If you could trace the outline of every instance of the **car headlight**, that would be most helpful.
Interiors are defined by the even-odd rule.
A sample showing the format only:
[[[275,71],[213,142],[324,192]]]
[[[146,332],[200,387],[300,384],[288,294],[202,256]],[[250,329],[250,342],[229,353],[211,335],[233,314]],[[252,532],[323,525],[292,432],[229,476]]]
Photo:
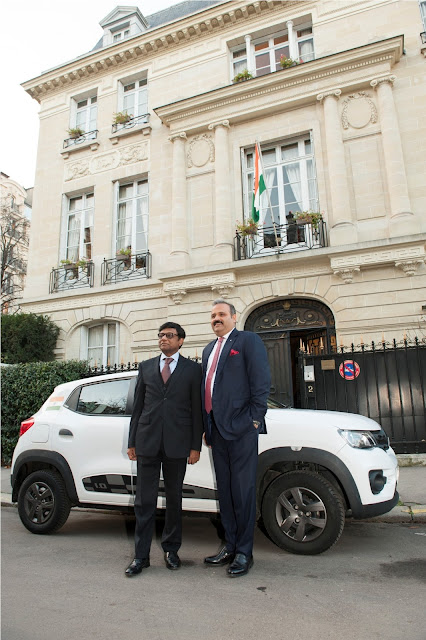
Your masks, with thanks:
[[[351,447],[363,449],[376,447],[377,445],[375,440],[370,432],[366,431],[354,431],[350,430],[338,429],[339,433],[342,437]]]

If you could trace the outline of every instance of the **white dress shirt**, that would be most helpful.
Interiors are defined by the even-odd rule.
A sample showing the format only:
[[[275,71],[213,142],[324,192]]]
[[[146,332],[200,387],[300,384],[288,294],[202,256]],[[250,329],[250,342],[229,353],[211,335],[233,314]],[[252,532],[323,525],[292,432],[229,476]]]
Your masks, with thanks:
[[[161,354],[160,361],[160,373],[161,373],[165,365],[165,359],[168,357],[173,358],[172,362],[169,363],[169,366],[171,374],[173,373],[177,365],[178,360],[179,356],[179,352],[177,352],[171,356],[167,356],[163,353]]]
[[[217,341],[216,344],[212,350],[208,359],[206,374],[206,381],[212,362],[214,358],[215,351],[219,348],[219,341]],[[220,356],[225,344],[227,339],[234,329],[223,336],[223,340],[220,346],[220,351],[218,361],[219,365]],[[211,383],[211,394],[213,398],[214,384],[217,370],[216,366],[216,370],[213,375]]]

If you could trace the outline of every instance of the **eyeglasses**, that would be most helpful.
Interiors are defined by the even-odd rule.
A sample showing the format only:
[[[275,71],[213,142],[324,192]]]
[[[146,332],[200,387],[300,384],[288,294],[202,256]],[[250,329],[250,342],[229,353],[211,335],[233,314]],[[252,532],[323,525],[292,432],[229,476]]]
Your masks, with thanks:
[[[158,338],[160,339],[164,337],[168,338],[166,339],[171,339],[175,336],[178,336],[178,334],[172,333],[168,332],[170,333],[158,333]]]

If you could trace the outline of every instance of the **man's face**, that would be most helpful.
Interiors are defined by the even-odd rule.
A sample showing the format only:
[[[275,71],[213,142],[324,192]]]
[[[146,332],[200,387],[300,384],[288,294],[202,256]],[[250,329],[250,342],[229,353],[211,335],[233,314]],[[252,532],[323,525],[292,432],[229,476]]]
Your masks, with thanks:
[[[159,332],[159,345],[160,349],[165,356],[169,357],[177,352],[184,341],[184,339],[178,337],[176,329],[166,327]]]
[[[218,337],[223,336],[231,331],[235,327],[236,323],[236,315],[231,315],[230,309],[228,305],[224,303],[219,303],[214,306],[211,311],[211,325],[214,332]]]

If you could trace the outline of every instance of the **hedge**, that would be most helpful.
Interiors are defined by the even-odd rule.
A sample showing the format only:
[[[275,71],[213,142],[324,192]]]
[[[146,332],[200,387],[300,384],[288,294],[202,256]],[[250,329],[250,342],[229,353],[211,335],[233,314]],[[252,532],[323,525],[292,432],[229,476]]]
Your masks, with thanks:
[[[2,362],[11,364],[45,362],[55,360],[54,350],[60,330],[58,326],[50,320],[48,316],[31,313],[19,313],[10,315],[1,315],[1,356]]]
[[[2,380],[2,431],[1,435],[2,453],[2,464],[8,464],[11,460],[13,451],[19,436],[20,423],[34,414],[51,394],[57,385],[84,377],[87,371],[87,361],[70,360],[65,361],[42,362],[23,364],[19,364],[1,368]]]

